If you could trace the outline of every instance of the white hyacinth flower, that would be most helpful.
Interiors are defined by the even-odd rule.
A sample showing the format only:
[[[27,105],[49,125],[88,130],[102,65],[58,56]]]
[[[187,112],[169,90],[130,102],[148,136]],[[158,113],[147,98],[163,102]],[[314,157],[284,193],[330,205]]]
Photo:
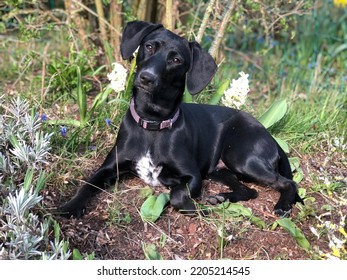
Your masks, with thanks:
[[[238,110],[245,103],[247,95],[250,89],[249,88],[249,83],[248,78],[249,74],[245,74],[244,72],[240,72],[239,74],[240,76],[237,80],[233,79],[230,84],[230,88],[225,91],[222,98],[222,104],[228,107],[236,107]]]
[[[125,90],[125,87],[127,75],[127,70],[124,66],[119,63],[113,63],[113,69],[111,73],[107,74],[107,78],[108,78],[110,82],[110,86],[114,91],[119,92]]]

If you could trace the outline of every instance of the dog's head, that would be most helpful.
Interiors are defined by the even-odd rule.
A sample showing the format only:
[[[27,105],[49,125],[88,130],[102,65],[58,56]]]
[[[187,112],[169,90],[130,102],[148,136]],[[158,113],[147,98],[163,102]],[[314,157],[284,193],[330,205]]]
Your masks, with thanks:
[[[127,24],[123,33],[121,45],[121,52],[123,59],[127,59],[131,57],[135,50],[139,47],[137,58],[137,70],[134,83],[134,93],[144,93],[156,98],[166,99],[167,102],[171,102],[181,98],[186,84],[188,89],[191,94],[197,94],[209,83],[216,71],[217,67],[213,59],[208,53],[201,49],[200,45],[195,42],[190,42],[166,29],[160,24],[156,24],[140,21],[134,21]]]

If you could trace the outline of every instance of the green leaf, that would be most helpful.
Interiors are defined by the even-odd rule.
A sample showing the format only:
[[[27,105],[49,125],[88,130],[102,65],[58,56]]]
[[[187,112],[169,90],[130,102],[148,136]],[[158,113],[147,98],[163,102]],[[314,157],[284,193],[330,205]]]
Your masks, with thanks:
[[[241,204],[237,203],[230,203],[226,209],[225,210],[231,214],[233,215],[240,216],[248,217],[252,215],[252,210],[246,207]]]
[[[287,109],[287,104],[286,100],[278,100],[280,101],[275,101],[270,107],[259,119],[260,122],[267,128],[271,127],[272,125],[276,123],[283,118],[286,113]]]
[[[291,167],[291,171],[293,172],[299,168],[300,166],[300,159],[297,157],[293,157],[289,158],[290,165]]]
[[[342,52],[346,52],[345,51],[347,48],[347,43],[343,44],[336,48],[334,52],[331,57],[331,60],[340,53]]]
[[[83,256],[82,255],[78,249],[73,249],[73,253],[72,256],[73,260],[83,260]]]
[[[309,250],[311,247],[310,243],[308,241],[303,233],[299,227],[297,227],[295,223],[288,218],[283,218],[278,220],[277,221],[278,225],[279,225],[284,229],[295,239],[299,246],[306,250]]]
[[[12,134],[9,138],[11,144],[16,148],[20,147],[20,145],[15,135]]]
[[[282,149],[285,153],[289,153],[290,151],[288,144],[283,140],[279,138],[273,136],[273,137],[276,141],[278,144]]]
[[[298,188],[298,194],[303,200],[306,196],[306,189],[304,188]]]
[[[226,215],[229,215],[233,217],[239,217],[241,216],[247,218],[254,224],[260,228],[265,228],[266,226],[265,222],[261,219],[255,216],[252,212],[252,210],[238,203],[231,203],[227,202],[222,204],[221,204],[218,208],[224,211]]]
[[[163,211],[165,206],[169,200],[169,195],[164,193],[163,193],[158,196],[150,195],[145,201],[142,205],[140,211],[142,217],[144,221],[149,222],[155,222],[160,216]]]
[[[162,257],[157,250],[155,245],[153,244],[148,244],[144,243],[142,247],[143,247],[144,255],[145,253],[145,258],[148,260],[160,260],[164,259]]]
[[[37,192],[37,193],[44,189],[45,187],[46,182],[48,178],[48,176],[46,176],[45,172],[41,172],[40,171],[39,176],[36,183],[35,192]]]
[[[148,186],[141,188],[139,194],[140,197],[142,198],[146,198],[151,195],[153,194],[153,192],[152,188],[151,188]]]
[[[93,251],[91,254],[87,254],[87,260],[94,260],[95,258],[95,254]]]
[[[108,97],[111,92],[112,94],[112,88],[111,88],[108,86],[101,92],[96,96],[90,109],[88,113],[90,119],[92,117],[96,109],[97,110],[100,106],[104,105],[104,104]]]
[[[49,120],[45,122],[51,125],[71,125],[75,127],[81,127],[81,125],[82,125],[80,121],[72,119],[66,119],[62,120]]]
[[[303,180],[304,176],[303,172],[301,168],[298,168],[296,172],[293,177],[293,180],[298,184]]]
[[[27,171],[25,175],[24,181],[24,185],[23,187],[26,192],[31,188],[32,180],[33,180],[34,170],[30,169],[27,169]]]
[[[216,92],[212,97],[209,102],[209,104],[213,105],[217,105],[222,97],[224,93],[228,88],[230,85],[230,80],[226,80],[221,83],[221,84],[218,88]]]
[[[57,242],[59,242],[60,238],[60,227],[58,222],[54,221],[54,228],[53,226],[54,233],[54,237]]]
[[[86,124],[87,120],[87,99],[85,91],[83,90],[82,83],[82,77],[80,67],[77,66],[76,68],[77,74],[77,82],[78,80],[77,89],[77,101],[79,109],[80,119],[82,127],[83,126]]]
[[[124,94],[124,98],[129,101],[132,94],[132,90],[135,76],[136,62],[136,55],[135,55],[131,63],[130,70],[126,81],[126,85]]]

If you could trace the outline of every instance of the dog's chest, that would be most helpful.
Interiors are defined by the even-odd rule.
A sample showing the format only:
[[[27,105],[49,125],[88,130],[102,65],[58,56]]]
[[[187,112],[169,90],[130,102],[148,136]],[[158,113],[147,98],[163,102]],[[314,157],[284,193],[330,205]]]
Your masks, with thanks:
[[[158,178],[162,170],[162,166],[156,166],[153,162],[150,152],[147,152],[145,155],[139,158],[135,165],[136,172],[139,178],[140,178],[147,184],[151,186],[157,186],[161,185],[161,184]]]

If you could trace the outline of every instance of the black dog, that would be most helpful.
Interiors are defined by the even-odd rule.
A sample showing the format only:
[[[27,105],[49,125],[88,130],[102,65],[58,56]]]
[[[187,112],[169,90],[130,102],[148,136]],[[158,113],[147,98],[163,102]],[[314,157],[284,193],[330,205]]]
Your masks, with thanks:
[[[212,57],[195,42],[189,42],[183,38],[167,30],[162,25],[135,21],[127,24],[122,37],[121,54],[124,59],[130,58],[136,49],[140,46],[137,57],[137,71],[135,77],[131,104],[121,124],[116,143],[104,162],[86,184],[80,188],[74,197],[58,210],[65,216],[80,217],[87,203],[98,191],[114,184],[116,180],[126,174],[134,174],[150,185],[163,185],[171,188],[170,203],[175,209],[188,213],[195,210],[195,205],[192,199],[200,195],[203,179],[208,178],[218,181],[230,187],[232,192],[223,193],[209,198],[210,203],[214,204],[226,201],[234,202],[256,198],[258,192],[243,185],[239,180],[269,186],[280,192],[280,198],[273,210],[279,215],[289,215],[293,203],[303,202],[297,193],[297,187],[292,178],[290,166],[286,155],[267,131],[258,121],[248,114],[234,109],[218,106],[190,104],[182,104],[182,98],[186,84],[190,94],[197,94],[209,83],[215,73],[217,67]]]

